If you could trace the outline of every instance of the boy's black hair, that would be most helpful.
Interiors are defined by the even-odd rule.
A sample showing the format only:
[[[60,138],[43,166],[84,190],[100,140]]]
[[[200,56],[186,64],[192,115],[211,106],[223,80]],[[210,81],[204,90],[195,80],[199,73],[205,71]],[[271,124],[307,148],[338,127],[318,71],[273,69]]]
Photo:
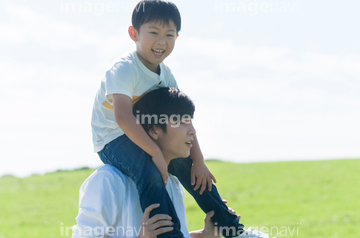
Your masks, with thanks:
[[[136,6],[133,11],[132,18],[132,24],[135,29],[139,31],[141,26],[146,23],[154,21],[159,21],[168,24],[172,20],[175,25],[177,33],[180,32],[181,26],[181,17],[178,9],[174,3],[163,0],[141,0]]]
[[[160,118],[164,119],[165,118],[171,119],[172,115],[174,115],[181,119],[187,116],[187,118],[191,117],[192,119],[195,110],[195,106],[191,99],[183,92],[176,88],[168,87],[164,87],[149,92],[142,97],[139,101],[135,103],[133,109],[133,113],[139,121],[139,122],[147,133],[149,129],[152,129],[155,125],[160,127],[166,133],[166,123],[161,122]]]

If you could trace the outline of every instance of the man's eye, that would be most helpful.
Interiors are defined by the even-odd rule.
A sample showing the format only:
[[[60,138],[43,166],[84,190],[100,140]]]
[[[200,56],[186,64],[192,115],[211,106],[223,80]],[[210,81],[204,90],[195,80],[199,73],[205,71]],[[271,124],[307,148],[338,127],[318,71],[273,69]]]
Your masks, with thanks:
[[[182,119],[181,124],[190,124],[193,122],[190,120],[183,120]]]

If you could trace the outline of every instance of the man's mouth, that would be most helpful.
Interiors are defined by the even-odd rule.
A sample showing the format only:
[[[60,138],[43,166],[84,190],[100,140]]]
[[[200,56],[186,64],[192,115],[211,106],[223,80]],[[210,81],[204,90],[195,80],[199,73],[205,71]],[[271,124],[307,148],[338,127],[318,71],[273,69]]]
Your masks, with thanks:
[[[192,144],[192,140],[188,140],[190,141],[185,142],[185,144],[191,147],[194,146]]]
[[[153,53],[157,56],[162,56],[165,51],[166,50],[156,49],[151,49]]]

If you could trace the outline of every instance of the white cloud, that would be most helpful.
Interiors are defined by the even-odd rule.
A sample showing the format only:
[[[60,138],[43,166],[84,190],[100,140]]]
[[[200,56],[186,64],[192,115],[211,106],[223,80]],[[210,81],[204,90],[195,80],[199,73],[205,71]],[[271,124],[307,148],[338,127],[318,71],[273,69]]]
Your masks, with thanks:
[[[68,48],[77,48],[84,45],[90,45],[99,44],[100,38],[94,31],[88,30],[84,30],[83,28],[53,19],[50,14],[43,14],[37,13],[24,6],[11,4],[4,5],[6,11],[10,16],[7,22],[2,22],[0,25],[0,29],[2,33],[1,41],[4,42],[14,44],[18,44],[30,42],[59,49]]]
[[[185,84],[190,91],[192,86],[197,89],[203,85],[207,85],[205,94],[218,95],[235,101],[246,100],[261,101],[265,103],[277,103],[282,104],[305,103],[309,106],[320,106],[327,102],[348,103],[359,102],[358,94],[360,89],[360,71],[358,65],[360,65],[360,55],[348,55],[322,54],[314,52],[300,52],[285,48],[246,46],[238,46],[230,41],[224,42],[217,40],[208,40],[191,38],[178,45],[174,56],[170,56],[169,62],[171,66],[175,66],[173,70],[177,74],[180,84]],[[178,66],[177,62],[183,62],[186,66]],[[201,61],[210,63],[202,66]],[[197,90],[196,94],[201,93]]]
[[[360,56],[353,54],[327,54],[315,52],[300,52],[285,48],[250,46],[238,46],[230,41],[209,40],[191,38],[179,44],[174,55],[168,60],[182,89],[192,97],[196,104],[195,122],[204,154],[212,158],[224,158],[235,161],[304,159],[356,157],[360,155],[360,150],[357,145],[360,141],[356,135],[360,133],[360,127],[358,127],[360,103],[360,76],[358,68]]]

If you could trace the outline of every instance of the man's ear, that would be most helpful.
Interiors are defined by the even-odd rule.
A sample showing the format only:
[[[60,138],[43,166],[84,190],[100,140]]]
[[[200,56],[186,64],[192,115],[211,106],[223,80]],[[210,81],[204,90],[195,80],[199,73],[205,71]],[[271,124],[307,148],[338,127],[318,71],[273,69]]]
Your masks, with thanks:
[[[131,39],[135,42],[139,41],[138,40],[137,38],[138,34],[137,30],[132,26],[131,25],[128,29],[128,33]]]
[[[155,127],[153,127],[149,129],[148,132],[149,136],[154,140],[158,140],[159,137],[157,128]]]

